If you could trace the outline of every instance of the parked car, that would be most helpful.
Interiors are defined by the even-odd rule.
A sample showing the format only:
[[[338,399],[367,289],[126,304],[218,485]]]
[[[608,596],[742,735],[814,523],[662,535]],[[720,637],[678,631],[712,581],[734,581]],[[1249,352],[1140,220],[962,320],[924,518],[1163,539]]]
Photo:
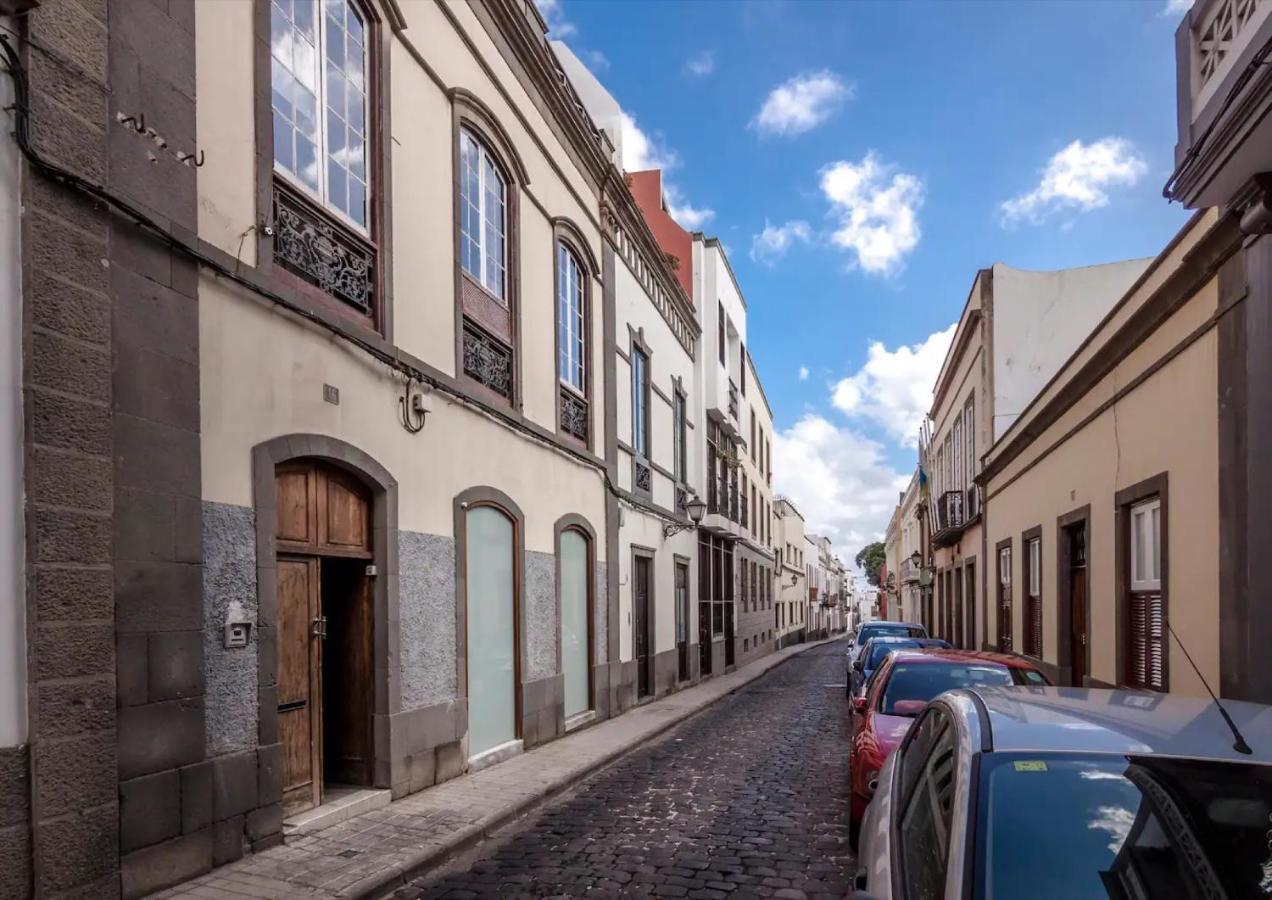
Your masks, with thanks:
[[[877,636],[885,636],[919,638],[928,636],[925,627],[921,624],[877,620],[863,623],[849,641],[847,653],[849,666],[854,661],[867,641],[871,638]]]
[[[879,774],[888,757],[902,741],[914,719],[932,698],[954,688],[1002,685],[1048,685],[1047,677],[1025,657],[990,652],[936,649],[914,649],[889,652],[871,682],[866,694],[853,700],[852,745],[850,765],[851,799],[851,823],[854,828],[862,821],[866,807],[874,795]]]
[[[869,639],[855,660],[848,664],[847,695],[849,699],[863,694],[865,686],[874,672],[890,652],[906,649],[937,648],[951,649],[949,642],[939,639],[878,636]]]
[[[861,900],[926,900],[1034,898],[1150,898],[1265,898],[1270,890],[1269,830],[1272,825],[1272,708],[1233,700],[1224,704],[1250,753],[1243,753],[1215,702],[1177,695],[1051,687],[978,687],[943,694],[926,707],[879,775],[879,787],[862,827],[855,897]]]

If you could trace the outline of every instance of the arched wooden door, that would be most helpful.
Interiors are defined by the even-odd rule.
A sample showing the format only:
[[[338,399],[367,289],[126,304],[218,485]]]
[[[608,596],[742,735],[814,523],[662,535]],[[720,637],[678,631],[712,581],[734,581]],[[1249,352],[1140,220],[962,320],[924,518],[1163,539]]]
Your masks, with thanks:
[[[321,803],[323,782],[370,785],[373,777],[372,721],[373,695],[373,590],[367,567],[372,557],[371,500],[364,486],[348,473],[321,462],[302,460],[279,465],[276,470],[276,518],[278,728],[284,756],[284,808],[292,813]]]

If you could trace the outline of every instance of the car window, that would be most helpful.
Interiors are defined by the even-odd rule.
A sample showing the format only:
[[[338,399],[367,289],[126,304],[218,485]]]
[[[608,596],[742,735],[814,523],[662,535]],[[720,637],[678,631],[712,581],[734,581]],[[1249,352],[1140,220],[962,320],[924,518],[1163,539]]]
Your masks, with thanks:
[[[1060,897],[1087,900],[1132,896],[1148,900],[1208,898],[1264,898],[1272,894],[1272,766],[1210,760],[1185,760],[1166,757],[1100,754],[991,754],[982,758],[978,801],[974,897],[985,900],[1027,897]]]
[[[862,629],[867,638],[888,636],[895,637],[911,637],[915,638],[926,637],[926,631],[922,626],[914,625],[878,625]]]
[[[899,845],[902,867],[901,872],[906,897],[916,900],[935,900],[943,895],[947,866],[955,780],[953,728],[945,727],[922,764],[920,776],[902,815],[899,831]]]
[[[918,719],[908,734],[905,742],[900,749],[901,789],[898,807],[904,808],[931,750],[937,739],[943,735],[950,725],[948,714],[938,705],[930,708]]]
[[[878,706],[879,711],[889,715],[913,715],[913,713],[897,709],[897,704],[903,701],[920,701],[926,703],[941,693],[954,688],[1013,684],[1011,670],[1004,666],[980,662],[924,662],[920,663],[900,663],[893,667]]]
[[[1049,680],[1041,672],[1031,669],[1021,669],[1017,668],[1011,670],[1013,682],[1018,685],[1022,685],[1045,686],[1050,684]]]
[[[875,669],[886,657],[888,653],[896,650],[919,647],[918,641],[909,640],[890,640],[888,641],[872,641],[868,648],[867,658],[864,668],[869,669]]]

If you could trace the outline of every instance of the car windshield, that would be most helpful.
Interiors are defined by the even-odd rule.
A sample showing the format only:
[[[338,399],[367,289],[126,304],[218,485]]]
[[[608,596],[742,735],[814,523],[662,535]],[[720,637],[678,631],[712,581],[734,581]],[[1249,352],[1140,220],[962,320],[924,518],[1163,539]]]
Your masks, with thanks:
[[[899,625],[876,625],[863,627],[859,641],[863,645],[865,641],[875,637],[907,637],[911,638],[926,637],[924,626],[914,625]]]
[[[1168,898],[1272,898],[1272,766],[1159,757],[996,753],[983,757],[977,822],[976,897],[985,900],[1026,897],[1104,900],[1111,897]]]
[[[865,670],[874,670],[886,658],[887,654],[895,650],[910,648],[917,648],[921,645],[916,640],[888,640],[886,641],[871,641],[868,656],[864,666]]]
[[[915,715],[922,706],[912,706],[915,700],[924,704],[941,693],[955,688],[1015,684],[1011,670],[1001,665],[970,661],[966,662],[931,662],[901,663],[894,665],[885,687],[879,707],[880,712],[890,715]],[[910,700],[905,709],[897,710],[897,704]]]

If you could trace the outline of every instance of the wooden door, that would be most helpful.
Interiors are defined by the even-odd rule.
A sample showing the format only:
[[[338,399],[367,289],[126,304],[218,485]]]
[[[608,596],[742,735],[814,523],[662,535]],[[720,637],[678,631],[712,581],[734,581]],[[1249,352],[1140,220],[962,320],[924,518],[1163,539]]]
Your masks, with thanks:
[[[315,461],[293,461],[277,467],[275,483],[276,535],[278,728],[284,755],[284,808],[292,813],[321,803],[324,777],[324,739],[329,746],[334,778],[368,785],[372,779],[373,602],[371,582],[364,567],[371,558],[371,504],[362,486],[349,474]],[[332,623],[329,612],[336,616],[339,640],[325,644]],[[331,721],[324,714],[324,681],[331,681],[326,702]],[[324,665],[331,671],[323,678]]]
[[[647,696],[650,692],[650,673],[649,606],[650,560],[645,557],[634,557],[633,589],[634,655],[637,662],[637,682],[638,696]]]
[[[966,647],[964,632],[964,609],[963,574],[961,569],[956,569],[953,573],[954,612],[953,616],[954,630],[954,643],[956,647],[962,648]]]
[[[1070,611],[1069,634],[1069,652],[1071,668],[1071,685],[1080,687],[1085,686],[1087,655],[1087,577],[1085,535],[1085,523],[1069,529],[1069,595]]]
[[[965,596],[966,608],[966,639],[969,649],[976,650],[980,649],[976,639],[975,616],[977,589],[974,563],[968,563],[965,568],[966,584]]]
[[[304,809],[318,804],[321,798],[322,768],[321,745],[322,724],[321,689],[321,642],[317,633],[321,627],[319,561],[315,559],[279,557],[277,561],[277,586],[278,728],[284,756],[283,787],[283,805],[289,811]]]

